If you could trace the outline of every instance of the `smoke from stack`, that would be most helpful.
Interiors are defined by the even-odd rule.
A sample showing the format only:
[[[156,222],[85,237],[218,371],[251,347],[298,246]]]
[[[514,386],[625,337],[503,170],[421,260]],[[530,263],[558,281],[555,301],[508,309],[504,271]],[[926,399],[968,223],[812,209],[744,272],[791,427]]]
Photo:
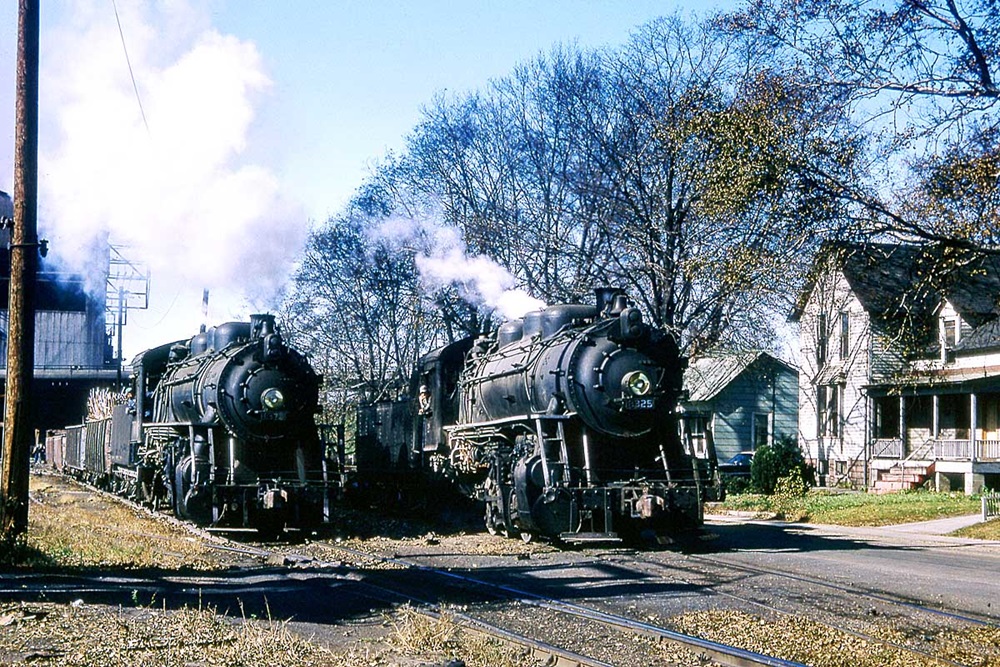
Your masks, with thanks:
[[[415,260],[422,286],[429,292],[453,285],[461,297],[470,303],[494,309],[505,318],[512,319],[544,307],[544,302],[531,296],[523,290],[515,288],[516,280],[509,271],[485,255],[469,255],[460,230],[431,219],[420,219],[397,216],[386,220],[373,231],[374,237],[398,248],[413,248],[417,250]]]

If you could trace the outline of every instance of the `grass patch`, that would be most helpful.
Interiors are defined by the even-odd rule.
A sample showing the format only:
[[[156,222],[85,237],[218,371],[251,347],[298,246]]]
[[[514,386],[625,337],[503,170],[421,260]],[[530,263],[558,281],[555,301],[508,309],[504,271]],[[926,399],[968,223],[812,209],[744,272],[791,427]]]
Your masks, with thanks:
[[[887,494],[845,493],[814,490],[802,496],[777,494],[770,496],[755,494],[743,494],[728,497],[723,506],[726,510],[758,512],[763,515],[788,520],[850,526],[878,526],[906,523],[973,514],[980,511],[979,497],[953,493],[941,493],[921,491]]]
[[[393,632],[389,642],[407,655],[445,655],[452,659],[459,659],[471,667],[522,667],[542,664],[531,658],[530,652],[517,649],[481,633],[464,629],[445,614],[433,619],[408,607],[404,607],[392,618]]]
[[[977,539],[1000,541],[1000,518],[993,518],[991,520],[973,525],[956,531],[953,535],[961,537],[965,537]]]
[[[44,475],[31,475],[29,483],[29,529],[25,538],[0,555],[1,566],[38,569],[105,568],[128,569],[151,568],[211,570],[221,567],[219,559],[182,528],[134,509],[114,499],[102,496],[59,477]]]

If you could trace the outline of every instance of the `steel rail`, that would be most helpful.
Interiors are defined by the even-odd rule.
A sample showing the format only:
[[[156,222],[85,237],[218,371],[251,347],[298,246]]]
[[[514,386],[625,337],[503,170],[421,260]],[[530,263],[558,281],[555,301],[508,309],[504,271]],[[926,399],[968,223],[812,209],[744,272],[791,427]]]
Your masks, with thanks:
[[[823,621],[813,621],[821,625],[873,643],[882,645],[909,654],[938,663],[955,667],[966,667],[963,663],[956,662],[933,654],[928,652],[884,639],[840,625],[833,624]],[[683,583],[697,589],[703,596],[710,597],[716,595],[738,601],[747,605],[757,607],[782,616],[793,617],[798,616],[797,612],[787,610],[777,606],[732,593],[713,589],[707,592],[699,585],[682,577],[672,577],[672,581]],[[768,575],[781,573],[750,567],[737,566],[731,569],[738,569]],[[665,564],[647,560],[639,560],[635,562],[656,566],[658,568],[670,568]],[[852,596],[852,591],[835,586],[833,587]],[[821,583],[802,578],[802,583]]]
[[[811,577],[744,564],[721,561],[705,556],[690,555],[689,559],[698,562],[702,562],[729,569],[774,576],[812,585],[825,587],[855,596],[862,596],[869,599],[915,610],[953,620],[990,628],[1000,627],[996,620],[968,615],[964,613],[929,607],[921,603],[862,588],[847,586]],[[664,567],[670,567],[665,564],[646,561]]]
[[[366,581],[358,582],[360,587],[371,589],[390,596],[371,595],[373,599],[389,604],[399,601],[410,602],[417,602],[426,608],[413,608],[416,612],[437,620],[446,618],[465,628],[494,637],[506,643],[515,645],[530,650],[533,657],[542,659],[547,667],[616,667],[611,664],[512,632],[498,626],[451,609],[445,610],[439,605],[424,599]]]
[[[495,583],[425,565],[397,557],[379,556],[340,545],[330,545],[332,548],[434,575],[459,581],[463,583],[497,590],[525,604],[653,637],[699,651],[721,664],[733,667],[748,667],[760,665],[771,667],[807,667],[802,663],[778,658],[667,629],[644,622],[613,614],[502,584]]]

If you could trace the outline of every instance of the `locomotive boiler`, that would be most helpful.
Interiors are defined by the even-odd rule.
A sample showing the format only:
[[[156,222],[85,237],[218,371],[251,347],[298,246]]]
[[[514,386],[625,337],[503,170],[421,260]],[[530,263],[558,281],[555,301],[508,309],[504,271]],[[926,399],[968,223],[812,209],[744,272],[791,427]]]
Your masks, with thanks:
[[[287,528],[311,529],[322,521],[332,486],[314,416],[318,408],[319,377],[304,356],[284,343],[271,315],[253,315],[250,322],[229,322],[202,332],[189,339],[161,345],[141,353],[132,361],[132,379],[126,403],[117,407],[101,432],[108,445],[86,446],[99,422],[84,424],[81,433],[67,430],[67,461],[77,461],[89,480],[109,487],[115,492],[145,504],[171,507],[177,517],[206,527],[253,527],[268,538]]]
[[[685,363],[671,334],[647,324],[620,289],[599,289],[595,305],[557,304],[501,325],[493,336],[457,342],[422,358],[411,385],[412,436],[408,453],[390,453],[395,462],[426,468],[455,481],[466,494],[485,503],[485,521],[488,531],[529,538],[540,535],[568,542],[634,540],[642,536],[654,537],[703,523],[702,502],[719,482],[713,461],[699,460],[682,447],[675,414]],[[359,420],[359,463],[362,439],[369,436],[368,421]]]

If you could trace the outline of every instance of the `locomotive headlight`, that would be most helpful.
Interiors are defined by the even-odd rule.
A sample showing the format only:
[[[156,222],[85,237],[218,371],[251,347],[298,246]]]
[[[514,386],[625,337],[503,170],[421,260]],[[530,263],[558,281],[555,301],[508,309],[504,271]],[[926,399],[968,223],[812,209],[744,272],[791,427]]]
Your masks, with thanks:
[[[285,398],[280,390],[272,387],[264,391],[261,395],[261,402],[264,407],[269,410],[279,410],[283,408],[285,404]]]
[[[622,380],[622,388],[634,396],[644,396],[649,393],[652,387],[652,383],[647,375],[641,371],[631,371],[624,376]]]

